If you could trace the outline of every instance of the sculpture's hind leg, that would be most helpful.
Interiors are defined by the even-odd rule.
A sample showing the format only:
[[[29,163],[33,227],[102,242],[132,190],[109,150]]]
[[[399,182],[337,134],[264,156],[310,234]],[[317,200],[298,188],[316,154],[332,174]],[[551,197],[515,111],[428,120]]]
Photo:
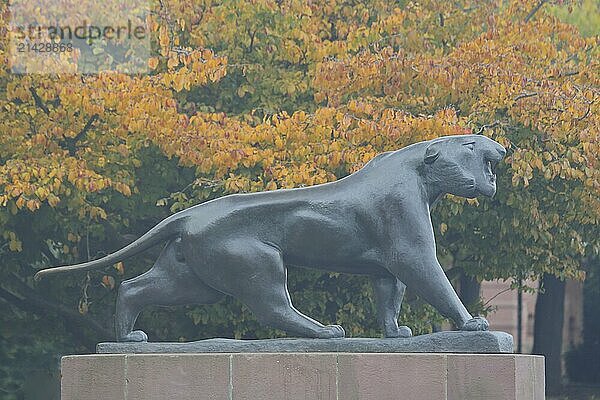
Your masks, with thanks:
[[[303,314],[293,307],[287,287],[287,273],[279,250],[271,245],[252,239],[241,239],[224,242],[220,244],[221,250],[213,254],[209,271],[218,269],[218,281],[211,281],[206,278],[208,283],[234,296],[248,306],[261,323],[300,337],[327,338],[343,337],[345,333],[342,327],[338,325],[332,325],[326,326]],[[217,275],[212,273],[213,278]]]
[[[406,287],[403,283],[394,276],[390,274],[389,275],[372,277],[372,284],[375,296],[379,323],[383,330],[385,337],[408,337],[412,336],[412,332],[410,328],[406,326],[398,326],[398,319]]]
[[[147,341],[147,335],[142,331],[132,331],[135,322],[142,309],[150,305],[169,306],[191,304],[210,304],[219,301],[224,295],[220,292],[210,287],[200,280],[185,263],[177,259],[176,252],[176,242],[171,242],[164,249],[152,268],[144,274],[121,283],[117,299],[115,320],[116,340],[121,341]]]

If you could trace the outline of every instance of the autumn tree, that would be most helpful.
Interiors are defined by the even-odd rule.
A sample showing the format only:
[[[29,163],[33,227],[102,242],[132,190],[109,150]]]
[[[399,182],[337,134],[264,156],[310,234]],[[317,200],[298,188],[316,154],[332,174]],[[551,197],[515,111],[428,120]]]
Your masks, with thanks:
[[[39,268],[94,258],[123,245],[172,212],[226,194],[312,185],[334,180],[357,170],[378,153],[444,135],[475,133],[489,135],[510,150],[499,172],[498,195],[493,199],[468,201],[450,196],[436,208],[434,218],[441,256],[451,268],[479,279],[510,279],[519,282],[549,274],[562,278],[582,278],[581,258],[599,252],[597,226],[600,213],[599,130],[599,86],[598,37],[585,37],[532,1],[407,2],[336,0],[321,2],[258,0],[254,1],[162,0],[148,18],[154,50],[147,75],[102,74],[12,75],[8,66],[8,35],[2,38],[0,81],[0,230],[5,243],[0,249],[0,300],[9,312],[2,313],[0,359],[47,357],[45,363],[61,352],[90,351],[97,340],[109,340],[115,288],[119,282],[148,268],[152,253],[98,272],[60,277],[34,287],[31,277]],[[362,279],[334,274],[291,273],[292,295],[299,308],[327,322],[338,321],[352,336],[376,334],[370,289]],[[258,325],[245,307],[230,300],[214,306],[185,308],[169,313],[154,309],[144,312],[140,321],[155,339],[194,339],[213,336],[260,337],[274,333]],[[427,332],[440,317],[412,300],[402,312],[417,332]],[[12,369],[3,382],[19,379]],[[7,22],[6,3],[2,3],[3,26]]]

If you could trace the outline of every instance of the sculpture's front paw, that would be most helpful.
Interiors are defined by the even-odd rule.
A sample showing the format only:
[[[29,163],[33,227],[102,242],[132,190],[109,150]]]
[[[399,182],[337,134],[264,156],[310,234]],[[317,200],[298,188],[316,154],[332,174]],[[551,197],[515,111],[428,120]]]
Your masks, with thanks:
[[[341,338],[345,337],[345,330],[339,325],[326,325],[319,333],[318,331],[317,337],[320,338],[324,339],[337,338]]]
[[[124,337],[118,339],[119,342],[147,342],[148,338],[147,334],[144,332],[140,330],[136,330],[131,332]]]
[[[487,331],[489,328],[489,324],[488,322],[485,318],[481,317],[475,317],[464,323],[460,330],[465,331]]]
[[[413,335],[412,330],[407,326],[399,326],[397,329],[392,332],[387,332],[386,335],[387,338],[405,338],[412,337]]]

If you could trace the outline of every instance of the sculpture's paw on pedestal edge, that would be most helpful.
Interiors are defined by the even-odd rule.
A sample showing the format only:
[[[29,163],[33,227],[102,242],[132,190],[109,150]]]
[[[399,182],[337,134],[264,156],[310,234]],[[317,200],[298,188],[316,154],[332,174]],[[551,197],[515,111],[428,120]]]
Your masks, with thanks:
[[[475,317],[465,322],[461,329],[463,331],[487,331],[489,328],[489,324],[488,322],[485,318],[481,317]]]
[[[409,338],[413,336],[412,330],[407,326],[399,326],[395,332],[390,333],[386,333],[386,338]]]
[[[146,342],[148,341],[148,337],[146,333],[140,330],[137,330],[130,333],[124,337],[119,340],[119,342]]]
[[[345,338],[323,339],[290,338],[255,340],[240,340],[219,338],[180,343],[174,342],[114,342],[98,343],[97,348],[97,353],[111,353],[115,354],[132,353],[261,353],[324,352],[367,353],[513,353],[513,338],[509,333],[494,331],[446,331],[404,338]]]

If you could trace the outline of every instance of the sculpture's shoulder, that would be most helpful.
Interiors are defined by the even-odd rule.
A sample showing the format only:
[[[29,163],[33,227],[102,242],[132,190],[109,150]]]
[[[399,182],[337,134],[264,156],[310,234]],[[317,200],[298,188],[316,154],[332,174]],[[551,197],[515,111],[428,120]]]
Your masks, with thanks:
[[[403,191],[409,187],[419,186],[417,181],[420,179],[420,165],[421,167],[426,142],[419,142],[397,150],[380,153],[369,161],[358,171],[344,179],[350,180],[355,179],[355,182],[359,182],[381,193],[389,192],[396,194]]]
[[[361,170],[378,169],[385,169],[391,167],[390,163],[400,166],[406,170],[411,169],[416,169],[419,164],[426,147],[430,142],[418,142],[397,150],[384,152],[379,154],[366,163]]]

